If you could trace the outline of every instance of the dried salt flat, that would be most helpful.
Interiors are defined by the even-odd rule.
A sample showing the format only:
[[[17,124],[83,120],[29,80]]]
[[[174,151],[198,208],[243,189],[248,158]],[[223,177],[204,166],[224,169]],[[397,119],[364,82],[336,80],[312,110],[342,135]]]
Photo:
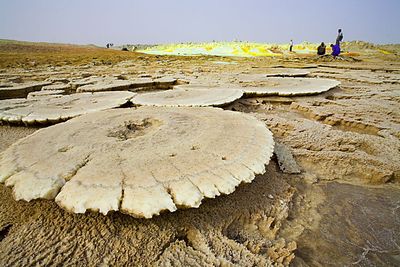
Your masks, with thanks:
[[[209,89],[176,89],[174,90],[170,90],[159,92],[140,94],[137,95],[131,99],[132,103],[137,105],[154,106],[167,106],[171,107],[188,106],[222,106],[231,103],[236,100],[243,96],[243,90],[227,89],[221,89],[217,90]]]
[[[132,83],[132,88],[140,88],[153,87],[154,85],[154,80],[151,78],[145,77],[141,77],[143,78],[137,78],[129,81],[133,82]]]
[[[271,65],[270,68],[288,68],[305,69],[314,69],[318,67],[320,65],[316,64],[300,64],[291,62],[288,67],[288,64],[283,65],[279,64],[275,65]]]
[[[303,69],[283,68],[271,68],[266,70],[265,71],[264,73],[254,74],[240,74],[235,77],[232,77],[241,83],[252,82],[267,82],[269,77],[303,77],[311,73],[308,71]]]
[[[232,61],[231,62],[225,61],[211,61],[211,63],[221,65],[236,65],[239,63]]]
[[[177,85],[177,80],[176,78],[168,77],[161,77],[156,79],[150,78],[137,78],[133,80],[132,81],[131,79],[132,83],[130,91],[140,91],[145,90],[162,89],[168,89],[172,88],[176,83]]]
[[[306,78],[286,78],[270,77],[265,80],[265,84],[260,87],[253,86],[249,87],[242,87],[243,90],[246,95],[256,95],[260,96],[273,95],[285,96],[306,95],[316,94],[324,92],[334,88],[340,85],[340,82],[332,79]]]
[[[45,80],[53,83],[62,83],[66,84],[70,82],[70,79],[69,78],[57,77],[51,77]]]
[[[76,91],[79,92],[92,92],[111,91],[125,91],[129,89],[133,82],[125,80],[109,79],[105,79],[101,81],[93,84],[90,84],[78,87]]]
[[[70,82],[70,79],[69,78],[61,77],[51,77],[46,80],[49,81],[53,83],[62,83],[66,84]]]
[[[176,79],[167,77],[156,78],[158,79],[146,78],[139,78],[131,80],[120,80],[113,78],[104,78],[100,80],[81,86],[77,88],[77,92],[89,92],[112,91],[121,91],[130,90],[132,91],[146,89],[167,89],[172,87],[177,81]]]
[[[14,83],[8,82],[6,82],[0,81],[0,88],[5,88],[14,86]]]
[[[163,89],[167,89],[170,88],[177,83],[177,79],[170,77],[162,77],[155,79],[154,82],[157,88]]]
[[[10,77],[9,75],[5,74],[7,76],[4,76],[9,78],[5,79],[9,82],[14,83],[22,83],[23,81],[22,77],[20,76],[12,76]]]
[[[223,83],[225,84],[207,83],[192,83],[188,84],[176,85],[172,88],[175,90],[242,90],[243,88],[237,85],[233,84],[229,84]]]
[[[340,85],[340,82],[332,79],[306,78],[273,77],[263,78],[255,81],[249,77],[248,82],[243,82],[239,85],[234,84],[208,85],[196,83],[197,84],[187,84],[174,86],[174,89],[179,90],[183,89],[188,90],[211,90],[215,91],[223,89],[235,90],[242,90],[245,95],[253,95],[264,96],[271,95],[286,96],[305,95],[316,94],[324,92],[334,88]]]
[[[45,97],[58,95],[62,95],[66,92],[63,90],[41,90],[43,91],[38,91],[32,92],[28,94],[27,99],[30,99],[40,97]]]
[[[67,93],[71,93],[73,90],[71,84],[50,84],[52,85],[47,85],[41,88],[43,89],[40,90],[44,91],[48,91],[46,90],[53,91],[57,91],[61,90]]]
[[[131,92],[100,92],[98,93],[83,93],[67,95],[63,95],[48,97],[36,97],[28,99],[12,99],[0,101],[0,121],[12,123],[37,124],[35,123],[55,123],[66,120],[81,115],[97,111],[118,107],[124,105],[136,94]]]
[[[50,82],[31,82],[33,83],[28,83],[15,86],[11,87],[6,87],[0,88],[0,99],[24,98],[31,92],[42,90],[41,89],[43,86],[51,84]]]
[[[265,77],[303,77],[308,75],[311,72],[303,69],[287,68],[272,68],[266,70]]]
[[[87,210],[99,211],[104,214],[118,210],[136,217],[150,218],[166,210],[173,212],[178,208],[191,207],[199,207],[203,198],[213,198],[222,194],[231,194],[241,182],[251,182],[257,174],[262,174],[273,152],[274,143],[271,132],[266,128],[264,123],[247,114],[206,107],[201,108],[141,107],[135,110],[129,109],[117,109],[98,112],[78,117],[63,123],[42,129],[27,137],[16,142],[0,155],[0,181],[13,188],[14,198],[28,201],[39,198],[54,199],[62,207],[76,213],[83,213]]]
[[[360,82],[374,84],[395,83],[400,83],[400,75],[395,73],[388,73],[379,71],[361,70],[340,69],[328,68],[318,68],[317,72],[313,73],[313,76],[318,77],[322,77],[340,79],[357,82]]]
[[[105,79],[104,78],[96,76],[88,76],[90,77],[86,77],[79,79],[75,79],[70,82],[70,84],[73,90],[75,90],[79,87],[81,87],[87,85],[93,84],[97,82],[100,82]]]

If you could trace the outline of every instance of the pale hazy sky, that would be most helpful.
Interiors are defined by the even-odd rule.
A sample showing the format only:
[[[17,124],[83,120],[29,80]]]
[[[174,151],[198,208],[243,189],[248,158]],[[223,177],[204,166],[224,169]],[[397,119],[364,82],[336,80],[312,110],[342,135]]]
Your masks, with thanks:
[[[15,39],[20,40],[105,45],[108,41],[115,44],[138,43],[146,43],[199,42],[216,40],[223,41],[241,40],[246,41],[286,43],[292,38],[295,42],[307,41],[314,42],[333,42],[338,28],[342,28],[344,32],[344,40],[363,40],[376,43],[400,43],[400,0],[337,0],[331,1],[321,0],[163,0],[16,0],[0,0],[0,39]]]

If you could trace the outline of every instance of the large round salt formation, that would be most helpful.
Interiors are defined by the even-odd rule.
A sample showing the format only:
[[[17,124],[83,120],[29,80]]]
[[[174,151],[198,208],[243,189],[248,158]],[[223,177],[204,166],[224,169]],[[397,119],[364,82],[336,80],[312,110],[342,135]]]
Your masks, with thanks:
[[[140,105],[155,106],[168,106],[172,107],[183,106],[222,106],[231,103],[236,100],[242,97],[244,91],[235,89],[220,89],[216,90],[210,89],[203,89],[199,90],[193,89],[177,89],[171,90],[151,93],[139,94],[132,98],[131,101],[134,104]]]
[[[66,120],[80,115],[122,106],[128,102],[136,94],[131,92],[122,91],[120,92],[109,92],[87,93],[82,93],[67,95],[56,95],[45,97],[37,97],[26,99],[16,99],[0,100],[0,121],[12,123],[21,123],[29,124],[44,123],[51,124]]]
[[[242,88],[246,95],[258,95],[262,96],[271,95],[287,96],[304,95],[308,95],[321,93],[327,91],[336,87],[340,85],[339,81],[331,79],[309,78],[287,78],[269,77],[263,81],[267,84],[259,87],[255,86],[245,87]]]
[[[143,107],[136,109],[117,109],[98,112],[78,117],[62,123],[39,130],[33,134],[16,142],[0,155],[0,181],[13,188],[14,198],[28,201],[39,198],[55,199],[58,204],[68,210],[77,213],[83,213],[87,210],[99,211],[104,214],[118,210],[136,217],[150,218],[165,210],[173,211],[182,207],[199,207],[203,198],[213,198],[221,194],[231,194],[241,182],[251,182],[257,174],[262,174],[273,152],[274,141],[271,133],[262,122],[249,115],[215,108],[192,108]]]

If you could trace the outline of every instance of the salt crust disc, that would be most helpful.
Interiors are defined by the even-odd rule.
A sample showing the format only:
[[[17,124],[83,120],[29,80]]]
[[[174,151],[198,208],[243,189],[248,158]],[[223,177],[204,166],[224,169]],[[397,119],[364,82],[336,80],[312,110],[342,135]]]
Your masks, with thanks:
[[[264,77],[261,79],[246,79],[245,83],[254,83],[254,85],[247,86],[243,83],[240,85],[235,84],[229,85],[226,84],[222,86],[214,85],[211,86],[199,84],[192,84],[173,86],[177,89],[194,90],[212,90],[216,91],[222,89],[240,90],[244,91],[244,94],[249,96],[268,96],[272,95],[285,96],[296,96],[317,94],[328,91],[340,85],[339,81],[331,79],[313,78],[300,78],[278,77]],[[257,83],[263,84],[257,87]]]
[[[141,107],[137,109],[115,109],[87,114],[56,125],[41,129],[13,144],[0,155],[0,181],[13,188],[14,198],[28,201],[39,198],[54,199],[61,207],[76,213],[83,213],[87,210],[98,211],[104,214],[118,210],[136,217],[150,218],[164,210],[174,211],[178,208],[187,207],[199,207],[203,198],[213,198],[222,194],[231,194],[241,182],[251,182],[257,174],[262,174],[273,152],[274,144],[271,132],[267,129],[264,123],[249,115],[217,108],[201,108]]]
[[[242,89],[246,95],[254,95],[263,96],[274,95],[285,96],[308,95],[322,93],[334,88],[340,85],[340,82],[332,79],[308,78],[286,78],[270,77],[265,79],[264,83],[270,83],[270,85],[263,86],[257,87],[258,86],[244,87]]]
[[[206,89],[197,90],[195,89],[177,89],[175,90],[170,90],[158,92],[141,94],[136,95],[131,101],[134,104],[140,105],[155,106],[168,106],[172,107],[185,106],[222,106],[231,103],[236,100],[242,97],[244,91],[235,89],[218,89],[220,90]]]
[[[93,112],[123,106],[136,94],[131,92],[123,91],[121,92],[109,92],[87,93],[82,93],[67,95],[53,95],[49,97],[35,97],[27,99],[16,99],[0,100],[0,121],[11,123],[38,124],[51,124],[61,122],[77,116]]]

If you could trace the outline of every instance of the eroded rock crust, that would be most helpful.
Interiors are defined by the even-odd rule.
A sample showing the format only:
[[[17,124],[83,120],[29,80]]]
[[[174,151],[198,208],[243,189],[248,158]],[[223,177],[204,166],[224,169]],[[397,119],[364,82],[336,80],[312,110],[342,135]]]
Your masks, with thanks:
[[[222,106],[231,103],[236,100],[242,97],[244,91],[237,89],[223,89],[215,90],[211,89],[178,89],[159,92],[136,95],[131,101],[134,104],[140,105],[155,106]]]
[[[66,120],[81,115],[97,111],[104,110],[121,106],[127,103],[135,94],[131,92],[100,92],[96,93],[83,93],[67,95],[56,95],[56,94],[38,97],[31,97],[28,99],[10,99],[0,101],[0,121],[11,123],[38,124],[51,124]]]
[[[308,78],[291,78],[269,77],[262,81],[267,84],[264,86],[244,86],[243,91],[248,95],[257,95],[261,96],[272,95],[286,96],[303,95],[309,95],[322,93],[334,88],[340,85],[340,82],[332,79]]]
[[[128,109],[110,110],[88,114],[61,124],[42,129],[14,144],[1,154],[0,169],[0,181],[12,186],[15,198],[29,201],[38,198],[55,199],[58,204],[68,210],[78,213],[83,213],[87,210],[99,211],[106,214],[110,211],[120,210],[133,216],[149,218],[165,210],[174,211],[180,207],[198,207],[204,197],[213,198],[221,194],[231,194],[241,182],[251,182],[257,174],[265,173],[265,166],[273,152],[273,143],[272,135],[262,122],[249,115],[212,108],[161,108],[143,107],[136,110]]]

